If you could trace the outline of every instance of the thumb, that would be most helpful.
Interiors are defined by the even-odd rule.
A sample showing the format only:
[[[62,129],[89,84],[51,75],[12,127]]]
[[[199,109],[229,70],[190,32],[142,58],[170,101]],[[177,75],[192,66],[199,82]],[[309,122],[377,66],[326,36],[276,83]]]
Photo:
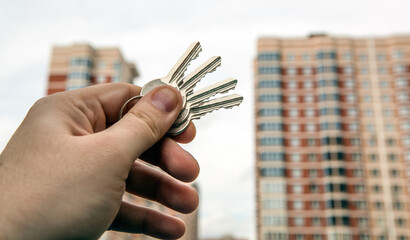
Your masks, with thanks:
[[[155,88],[145,95],[125,114],[123,118],[109,128],[108,128],[106,132],[111,141],[116,143],[117,150],[122,152],[121,156],[125,156],[128,159],[132,162],[162,138],[169,129],[177,117],[181,110],[182,106],[182,98],[178,90],[170,86],[161,86]]]

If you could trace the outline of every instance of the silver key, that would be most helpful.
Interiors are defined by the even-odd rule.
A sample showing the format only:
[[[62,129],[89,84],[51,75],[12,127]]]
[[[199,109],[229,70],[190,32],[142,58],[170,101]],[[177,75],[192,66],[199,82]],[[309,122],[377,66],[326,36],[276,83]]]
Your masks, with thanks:
[[[188,116],[185,120],[178,124],[174,124],[170,129],[168,133],[172,135],[177,135],[184,131],[192,120],[201,118],[204,115],[213,111],[221,108],[225,108],[229,109],[239,105],[243,101],[243,97],[237,94],[231,95],[207,101],[200,105],[195,107],[191,108]]]
[[[198,56],[202,49],[202,48],[199,42],[195,42],[190,45],[165,77],[153,80],[144,85],[140,93],[141,97],[156,87],[164,85],[170,85],[178,89],[182,82],[182,78],[190,63],[193,60]]]
[[[183,97],[190,93],[198,82],[208,73],[214,72],[221,64],[221,57],[219,56],[214,56],[209,59],[204,63],[188,75],[182,79],[182,83],[180,87],[181,94]]]
[[[177,124],[184,120],[188,115],[192,107],[195,107],[201,104],[206,100],[216,95],[216,94],[225,93],[235,88],[237,84],[237,79],[233,78],[229,78],[224,80],[197,91],[196,91],[187,97],[187,99],[185,107],[181,112],[175,122],[175,124]]]

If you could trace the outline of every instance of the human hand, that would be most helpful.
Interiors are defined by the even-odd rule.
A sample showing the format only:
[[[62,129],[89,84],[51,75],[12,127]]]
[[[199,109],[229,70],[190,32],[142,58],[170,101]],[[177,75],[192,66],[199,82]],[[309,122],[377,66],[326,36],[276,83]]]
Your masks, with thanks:
[[[161,238],[177,238],[183,235],[185,228],[184,223],[178,219],[153,210],[121,201],[125,191],[156,201],[170,208],[185,213],[194,211],[198,204],[198,196],[194,189],[180,181],[191,182],[198,176],[199,166],[193,157],[179,146],[176,142],[187,143],[195,137],[195,128],[192,123],[181,135],[174,138],[163,137],[176,118],[182,106],[182,99],[177,90],[169,86],[156,88],[143,97],[120,121],[116,122],[119,110],[125,101],[139,93],[140,87],[128,84],[105,84],[57,94],[43,98],[34,104],[0,156],[0,239],[96,239],[108,229],[137,233],[142,233]],[[139,161],[134,160],[138,158],[158,166],[166,172],[154,169]]]

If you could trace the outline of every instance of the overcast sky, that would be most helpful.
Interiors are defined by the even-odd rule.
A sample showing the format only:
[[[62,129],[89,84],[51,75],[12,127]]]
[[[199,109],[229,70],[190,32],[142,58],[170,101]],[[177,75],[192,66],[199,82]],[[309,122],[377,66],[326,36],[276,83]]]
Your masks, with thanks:
[[[205,86],[228,77],[236,77],[239,81],[235,92],[243,95],[245,99],[241,106],[230,110],[220,110],[207,115],[197,122],[197,138],[185,147],[197,158],[201,166],[201,173],[198,180],[201,198],[200,209],[200,230],[203,237],[214,237],[229,233],[255,240],[254,201],[253,90],[252,63],[255,56],[257,38],[261,36],[303,37],[313,32],[324,32],[337,36],[374,36],[398,34],[410,34],[410,0],[367,1],[355,0],[334,1],[328,0],[288,0],[284,1],[262,0],[156,1],[143,1],[127,0],[119,1],[97,0],[79,1],[27,0],[13,1],[0,0],[0,150],[4,147],[32,104],[45,94],[52,45],[65,45],[83,41],[97,47],[118,46],[127,60],[135,62],[141,75],[135,83],[141,85],[150,80],[165,75],[191,42],[200,41],[203,51],[193,65],[198,65],[209,57],[219,54],[222,58],[222,65],[216,72],[206,76],[198,87]]]

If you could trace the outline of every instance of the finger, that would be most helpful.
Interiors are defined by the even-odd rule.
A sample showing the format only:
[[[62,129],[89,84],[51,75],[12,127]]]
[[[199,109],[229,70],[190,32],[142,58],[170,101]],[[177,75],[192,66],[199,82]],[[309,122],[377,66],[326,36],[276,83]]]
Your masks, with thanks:
[[[162,138],[175,120],[181,110],[182,104],[182,98],[179,92],[174,88],[170,86],[163,86],[159,87],[156,87],[139,100],[137,104],[125,114],[123,118],[105,131],[106,137],[117,143],[119,150],[131,163],[149,148]]]
[[[139,206],[134,205],[130,203],[123,201],[116,217],[111,225],[109,229],[112,230],[131,233],[140,233],[148,235],[156,238],[165,239],[177,239],[183,236],[185,229],[185,225],[183,221],[175,217],[170,216],[155,210]]]
[[[71,91],[70,93],[74,95],[76,99],[80,102],[84,102],[89,109],[94,110],[94,114],[98,110],[102,110],[106,118],[106,123],[113,123],[117,121],[119,112],[124,103],[130,98],[139,94],[141,87],[132,84],[124,83],[113,83],[111,84],[101,84],[81,89]]]
[[[186,129],[180,134],[172,137],[176,142],[183,143],[188,143],[192,141],[195,137],[196,133],[196,129],[194,124],[191,121],[190,123]]]
[[[145,152],[139,158],[154,165],[158,166],[172,176],[182,181],[189,182],[194,181],[198,177],[200,169],[199,165],[195,159],[190,153],[186,151],[180,146],[171,138],[163,138],[163,139]]]
[[[143,163],[136,161],[133,165],[131,169],[127,180],[126,191],[133,194],[152,200],[156,201],[176,211],[183,213],[189,213],[193,211],[197,208],[199,200],[196,191],[188,185],[183,183],[160,171]]]

